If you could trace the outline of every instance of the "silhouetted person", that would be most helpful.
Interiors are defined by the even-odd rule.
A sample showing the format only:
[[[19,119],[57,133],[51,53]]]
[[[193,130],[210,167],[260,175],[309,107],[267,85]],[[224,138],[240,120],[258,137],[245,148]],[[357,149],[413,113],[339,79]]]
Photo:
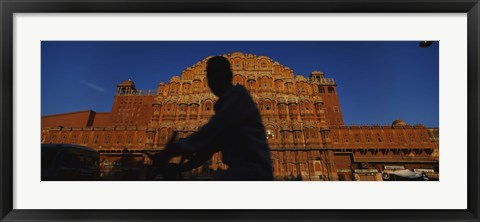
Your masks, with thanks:
[[[181,155],[188,160],[183,166],[183,171],[192,169],[201,165],[206,161],[210,159],[215,152],[221,151],[223,162],[229,166],[228,170],[216,180],[244,181],[273,180],[273,175],[269,149],[266,139],[265,129],[258,110],[252,98],[246,89],[240,85],[232,86],[232,80],[233,76],[228,59],[220,56],[209,58],[207,65],[207,76],[208,84],[212,92],[219,98],[214,107],[215,115],[203,126],[197,132],[178,142],[166,149],[172,152],[172,156]],[[172,150],[179,150],[178,152]]]

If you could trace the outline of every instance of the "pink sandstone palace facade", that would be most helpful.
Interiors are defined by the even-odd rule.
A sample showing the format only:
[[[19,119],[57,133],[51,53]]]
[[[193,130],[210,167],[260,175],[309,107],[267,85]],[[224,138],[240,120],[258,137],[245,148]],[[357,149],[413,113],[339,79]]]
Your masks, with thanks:
[[[301,75],[294,75],[294,71],[267,57],[236,52],[225,56],[230,60],[234,76],[233,83],[244,85],[253,97],[261,114],[266,130],[274,171],[274,175],[277,180],[382,180],[382,170],[407,169],[419,172],[426,172],[430,179],[438,179],[439,153],[438,128],[427,128],[422,125],[410,125],[401,120],[394,120],[391,125],[344,125],[336,83],[333,78],[326,78],[323,72],[313,70],[308,78]],[[121,163],[119,159],[127,154],[133,157],[133,167],[141,168],[142,164],[149,164],[144,152],[161,150],[174,131],[184,137],[194,132],[214,114],[213,107],[217,99],[209,90],[206,79],[205,69],[207,58],[182,71],[181,76],[173,76],[168,83],[160,83],[157,90],[143,91],[136,88],[135,84],[131,79],[118,84],[111,113],[98,113],[90,110],[42,117],[42,143],[68,143],[92,147],[101,153],[101,167],[106,174]],[[216,153],[208,163],[190,173],[191,177],[214,175],[227,167],[221,160],[221,153]]]

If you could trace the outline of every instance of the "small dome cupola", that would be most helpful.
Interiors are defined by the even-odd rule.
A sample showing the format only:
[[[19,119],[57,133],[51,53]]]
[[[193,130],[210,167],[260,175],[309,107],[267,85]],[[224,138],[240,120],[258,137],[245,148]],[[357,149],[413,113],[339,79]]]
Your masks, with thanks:
[[[398,119],[392,122],[392,126],[406,126],[407,124],[405,121]]]
[[[135,83],[130,79],[128,79],[117,85],[117,94],[122,95],[129,94],[133,94],[137,92],[135,85]]]

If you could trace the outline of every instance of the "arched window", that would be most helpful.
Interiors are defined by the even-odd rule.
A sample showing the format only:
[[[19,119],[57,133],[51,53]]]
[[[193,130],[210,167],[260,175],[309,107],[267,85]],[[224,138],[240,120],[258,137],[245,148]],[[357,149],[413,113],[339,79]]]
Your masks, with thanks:
[[[267,140],[274,139],[275,139],[275,134],[273,129],[267,129],[266,134]]]
[[[71,139],[71,143],[74,144],[76,143],[77,139],[77,135],[73,135],[73,137]]]
[[[137,143],[140,145],[143,143],[143,136],[140,136],[138,139]]]
[[[48,143],[54,143],[55,137],[55,135],[52,135],[50,138],[50,142]]]
[[[111,138],[110,134],[107,134],[105,139],[104,143],[108,145],[110,142],[110,136]]]
[[[121,140],[121,136],[119,134],[116,138],[116,141],[115,142],[117,145],[120,144]]]
[[[168,138],[168,133],[166,128],[164,128],[161,130],[160,137],[160,142],[161,144],[165,144],[167,142]]]
[[[97,134],[95,134],[93,143],[96,144],[98,144],[99,139],[99,135]]]
[[[168,113],[169,112],[171,111],[171,105],[172,107],[171,103],[168,103],[166,107]]]
[[[131,144],[132,136],[130,135],[128,135],[127,140],[127,144],[130,145]]]
[[[298,109],[297,108],[297,104],[293,104],[292,107],[292,112],[293,114],[297,114]]]
[[[271,106],[270,102],[265,102],[265,108],[268,112],[271,108]]]
[[[313,128],[311,129],[310,130],[310,136],[313,138],[317,138],[317,133],[315,129]]]
[[[210,112],[212,108],[212,104],[209,100],[208,102],[205,102],[205,111]]]
[[[334,142],[338,142],[338,138],[337,134],[333,134],[334,139],[333,137]]]
[[[328,93],[330,94],[334,94],[335,92],[333,87],[328,87]]]
[[[82,142],[83,144],[87,144],[88,142],[88,135],[85,135]]]

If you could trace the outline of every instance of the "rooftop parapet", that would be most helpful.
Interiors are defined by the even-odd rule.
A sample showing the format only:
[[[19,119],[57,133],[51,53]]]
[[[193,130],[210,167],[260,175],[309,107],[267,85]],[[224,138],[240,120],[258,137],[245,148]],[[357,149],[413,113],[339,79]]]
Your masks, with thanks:
[[[135,91],[126,91],[122,93],[117,93],[117,96],[153,96],[158,95],[158,91],[156,90],[137,90]]]
[[[414,128],[419,129],[425,129],[425,126],[422,124],[416,124],[415,123]]]
[[[309,83],[313,83],[325,85],[335,85],[334,79],[332,78],[326,78],[324,77],[324,73],[321,71],[312,71],[310,75],[309,76],[308,81]]]
[[[309,78],[308,81],[308,83],[312,83],[324,85],[335,85],[335,82],[333,78],[318,78],[320,79],[314,78]]]

